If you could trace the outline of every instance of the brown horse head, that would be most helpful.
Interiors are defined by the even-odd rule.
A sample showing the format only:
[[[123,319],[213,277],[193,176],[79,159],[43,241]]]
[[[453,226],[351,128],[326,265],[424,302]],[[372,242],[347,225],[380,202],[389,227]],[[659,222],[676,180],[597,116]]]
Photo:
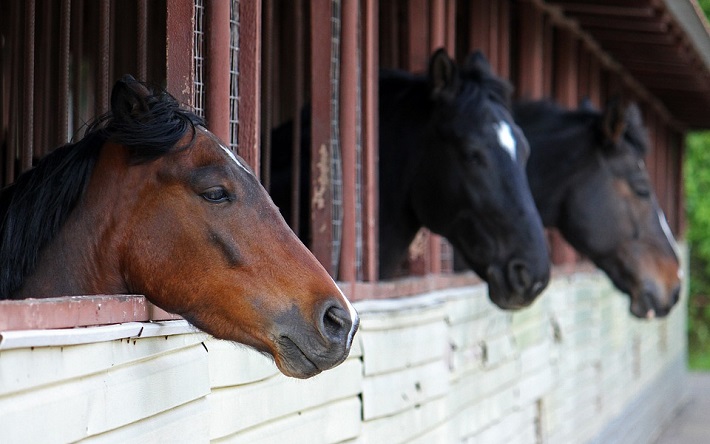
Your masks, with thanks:
[[[650,145],[637,105],[623,106],[619,100],[611,100],[602,113],[586,107],[577,111],[568,111],[540,102],[523,105],[516,111],[516,118],[528,137],[532,150],[528,171],[531,187],[545,225],[559,228],[564,237],[579,251],[588,257],[609,276],[617,288],[631,296],[630,311],[637,317],[666,316],[680,297],[680,269],[676,243],[654,194],[644,159]]]
[[[347,357],[358,323],[358,315],[329,275],[289,228],[252,171],[195,117],[166,93],[151,91],[131,78],[125,78],[114,87],[111,113],[90,129],[88,139],[96,139],[94,166],[81,194],[56,235],[41,249],[33,272],[25,276],[21,285],[11,293],[14,298],[74,294],[141,293],[164,310],[179,314],[204,331],[219,338],[240,342],[272,356],[285,375],[306,378],[339,364]],[[93,151],[81,146],[72,149]]]

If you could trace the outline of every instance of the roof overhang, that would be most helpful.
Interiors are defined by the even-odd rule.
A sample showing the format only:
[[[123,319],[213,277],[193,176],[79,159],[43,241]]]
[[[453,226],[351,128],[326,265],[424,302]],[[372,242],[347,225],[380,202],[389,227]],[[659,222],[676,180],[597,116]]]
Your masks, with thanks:
[[[696,0],[548,0],[548,4],[554,5],[566,17],[572,20],[636,81],[662,104],[675,121],[690,129],[710,128],[710,35],[708,22]]]

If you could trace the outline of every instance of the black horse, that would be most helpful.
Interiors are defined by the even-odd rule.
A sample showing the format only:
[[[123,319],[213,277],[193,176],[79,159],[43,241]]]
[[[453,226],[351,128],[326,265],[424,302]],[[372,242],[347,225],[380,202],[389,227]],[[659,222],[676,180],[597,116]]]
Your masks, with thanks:
[[[617,288],[631,296],[630,311],[637,317],[665,316],[679,299],[680,285],[679,263],[675,241],[654,195],[644,160],[649,144],[639,108],[634,104],[624,107],[619,100],[611,100],[601,112],[586,105],[575,111],[565,110],[547,101],[530,102],[517,105],[513,114],[531,144],[531,154],[527,167],[528,179],[543,222],[548,227],[556,227],[573,247],[589,258],[610,277]]]
[[[379,272],[382,279],[392,278],[407,255],[408,248],[420,228],[424,227],[447,238],[463,256],[468,266],[488,282],[490,299],[502,308],[518,308],[529,304],[547,286],[550,270],[549,257],[542,224],[527,183],[524,167],[529,151],[527,141],[513,121],[509,108],[510,86],[492,73],[489,64],[479,52],[474,54],[460,67],[442,49],[431,56],[427,77],[395,71],[381,72],[379,84]],[[283,166],[274,165],[271,195],[286,215],[290,210],[288,182]],[[274,150],[281,150],[277,146],[289,146],[290,127],[286,125],[274,132]],[[274,152],[274,159],[286,161],[291,154]],[[301,219],[301,228],[308,220]]]

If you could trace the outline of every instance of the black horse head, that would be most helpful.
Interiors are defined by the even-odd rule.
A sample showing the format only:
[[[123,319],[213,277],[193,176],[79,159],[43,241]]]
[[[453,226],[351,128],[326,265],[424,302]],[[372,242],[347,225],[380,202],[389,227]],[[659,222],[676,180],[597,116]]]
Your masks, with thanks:
[[[515,117],[530,141],[532,152],[527,169],[531,188],[545,225],[558,228],[570,244],[589,258],[609,276],[617,288],[631,296],[631,312],[638,317],[665,316],[678,300],[680,291],[679,262],[673,237],[653,192],[644,160],[649,144],[637,105],[623,106],[619,100],[611,100],[602,113],[586,105],[575,111],[567,111],[547,102],[532,102],[516,107]]]
[[[529,189],[524,169],[529,152],[528,143],[509,113],[510,86],[494,75],[481,53],[474,54],[460,67],[442,50],[438,50],[430,60],[428,76],[416,76],[399,72],[382,73],[380,80],[380,276],[389,278],[407,253],[407,247],[422,226],[447,238],[462,255],[469,266],[488,282],[491,300],[503,308],[517,308],[529,304],[545,287],[549,278],[549,258],[542,225]]]

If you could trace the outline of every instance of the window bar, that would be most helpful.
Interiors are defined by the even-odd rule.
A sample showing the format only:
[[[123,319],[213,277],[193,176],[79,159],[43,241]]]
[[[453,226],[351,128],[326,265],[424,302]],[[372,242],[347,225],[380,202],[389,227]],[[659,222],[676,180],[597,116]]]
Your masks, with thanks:
[[[295,87],[293,89],[293,110],[292,164],[291,203],[291,227],[297,233],[299,232],[300,196],[301,186],[300,182],[301,174],[301,110],[304,101],[303,96],[304,77],[303,72],[305,68],[304,62],[303,39],[303,5],[301,0],[294,0],[293,5],[294,11],[293,42],[294,66],[293,79]]]
[[[136,35],[137,41],[136,56],[137,60],[136,65],[136,74],[140,80],[147,81],[147,29],[148,12],[147,11],[147,0],[137,0],[137,28]]]
[[[59,143],[66,143],[69,139],[69,101],[70,85],[69,80],[70,58],[71,26],[71,0],[61,0],[60,23],[59,67],[58,74],[59,78],[58,82],[59,92],[57,109],[59,121],[58,120],[57,136]]]
[[[96,106],[99,108],[95,110],[95,114],[101,114],[109,109],[109,83],[110,61],[111,5],[111,0],[100,0],[99,5],[99,25],[98,54],[96,92]]]
[[[263,122],[263,130],[261,133],[262,140],[261,153],[262,168],[261,175],[261,181],[266,189],[270,190],[271,173],[270,173],[272,153],[271,138],[271,134],[273,123],[273,84],[274,30],[274,0],[265,0],[264,6],[263,37],[262,79],[263,83],[262,85],[265,105],[262,116]]]
[[[83,123],[81,112],[83,79],[81,65],[83,54],[83,41],[82,37],[83,33],[83,19],[84,0],[74,0],[71,10],[71,28],[73,28],[70,41],[71,49],[70,51],[72,59],[71,67],[72,71],[71,76],[72,104],[71,127],[71,132],[70,137],[74,137],[74,134],[79,130]]]
[[[33,150],[34,107],[34,85],[35,53],[35,28],[36,24],[35,20],[36,6],[35,0],[27,0],[25,3],[25,30],[24,40],[25,44],[24,48],[25,60],[23,73],[24,81],[23,129],[23,133],[20,168],[24,171],[30,168],[32,164]]]

